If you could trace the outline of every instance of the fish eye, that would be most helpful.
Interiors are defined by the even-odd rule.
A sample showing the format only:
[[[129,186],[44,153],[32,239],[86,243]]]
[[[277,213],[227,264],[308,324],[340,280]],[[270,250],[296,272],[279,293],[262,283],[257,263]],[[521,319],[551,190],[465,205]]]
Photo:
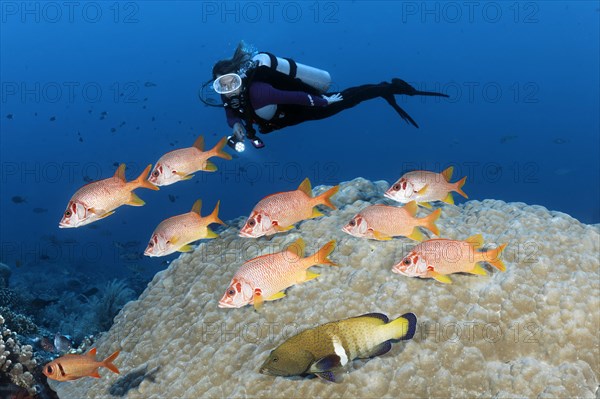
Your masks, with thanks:
[[[151,174],[155,177],[158,177],[159,175],[159,174],[158,170],[156,170]]]
[[[277,356],[273,357],[272,361],[274,362],[278,362],[278,360],[279,360]]]
[[[250,219],[248,222],[248,226],[253,227],[254,227],[256,223],[254,219]]]
[[[229,296],[233,296],[235,294],[235,290],[233,289],[229,289],[227,292],[227,293]]]
[[[410,265],[411,262],[408,258],[404,260],[403,263],[405,265]]]
[[[154,245],[154,244],[152,241],[148,243],[148,245],[151,249]]]
[[[65,211],[64,215],[67,217],[68,217],[72,216],[72,212],[70,210],[66,210],[68,211]]]
[[[354,227],[356,224],[355,220],[353,218],[349,223],[350,226]]]
[[[401,187],[400,184],[396,183],[398,184],[394,184],[392,188],[393,188],[394,191],[399,191]]]
[[[52,367],[50,366],[48,366],[46,370],[48,374],[52,374]]]

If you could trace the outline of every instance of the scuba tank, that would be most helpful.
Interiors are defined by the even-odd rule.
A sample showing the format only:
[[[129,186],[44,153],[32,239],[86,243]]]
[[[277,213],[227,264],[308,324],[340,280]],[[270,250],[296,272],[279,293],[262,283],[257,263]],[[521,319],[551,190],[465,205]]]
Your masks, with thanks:
[[[321,93],[326,93],[331,85],[331,76],[327,71],[298,63],[291,59],[278,57],[266,52],[260,52],[251,59],[256,66],[265,66],[290,77],[299,79],[304,83]]]

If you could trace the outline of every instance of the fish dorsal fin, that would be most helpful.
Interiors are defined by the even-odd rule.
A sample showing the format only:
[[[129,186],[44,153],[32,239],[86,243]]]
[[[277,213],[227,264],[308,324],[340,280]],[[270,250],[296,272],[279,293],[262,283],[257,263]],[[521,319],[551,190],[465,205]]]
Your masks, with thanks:
[[[201,199],[197,199],[199,200],[195,201],[192,207],[191,212],[196,213],[199,215],[200,215],[200,212],[202,204],[202,200]]]
[[[312,197],[312,189],[311,184],[309,178],[305,178],[299,186],[298,189],[299,190],[305,193],[307,196]]]
[[[447,168],[442,172],[441,173],[445,180],[449,182],[451,180],[453,172],[453,166],[451,166]]]
[[[374,312],[376,313],[368,313],[357,317],[357,318],[361,318],[365,317],[374,318],[378,319],[384,322],[384,323],[388,323],[389,322],[389,318],[384,314]]]
[[[291,252],[295,254],[300,258],[304,258],[305,247],[305,243],[303,239],[299,238],[287,248],[287,251]]]
[[[114,177],[120,180],[125,182],[126,181],[125,176],[125,171],[126,165],[123,163],[119,165],[114,175]]]
[[[205,146],[204,142],[204,138],[201,134],[195,141],[193,145],[193,147],[194,147],[201,151],[204,151],[204,146]]]
[[[481,234],[476,234],[466,239],[465,241],[475,249],[481,248],[482,247],[484,242]]]
[[[95,360],[96,356],[96,348],[93,348],[85,355]]]
[[[408,215],[415,217],[417,213],[418,209],[418,205],[417,205],[416,201],[413,200],[404,205],[404,209],[410,214]]]

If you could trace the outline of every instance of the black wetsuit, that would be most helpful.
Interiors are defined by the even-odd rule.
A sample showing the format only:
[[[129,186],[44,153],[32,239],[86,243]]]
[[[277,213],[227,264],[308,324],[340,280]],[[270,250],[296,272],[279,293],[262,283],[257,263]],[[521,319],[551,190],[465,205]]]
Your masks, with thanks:
[[[241,96],[241,102],[243,106],[234,108],[226,105],[228,121],[231,127],[238,120],[243,120],[248,137],[255,137],[255,132],[252,125],[257,124],[261,133],[267,133],[307,121],[323,119],[334,115],[346,109],[351,108],[364,101],[380,97],[386,100],[406,122],[418,127],[417,123],[398,105],[395,99],[394,95],[416,95],[449,97],[441,93],[419,91],[400,79],[392,79],[392,83],[382,82],[378,84],[367,84],[346,89],[341,92],[343,100],[329,104],[324,103],[318,90],[306,84],[299,79],[279,72],[272,67],[260,66],[250,71],[244,82],[245,89]],[[276,114],[269,120],[264,119],[257,115],[251,104],[251,98],[252,82],[261,82],[269,85],[276,90],[285,91],[304,92],[313,104],[317,98],[323,106],[308,105],[306,99],[303,104],[293,103],[281,103],[274,99],[271,103],[277,105]],[[223,96],[224,103],[232,101]],[[263,93],[254,93],[255,99]],[[329,96],[337,93],[325,93]]]
[[[346,89],[340,92],[344,100],[327,105],[323,107],[312,107],[293,105],[282,105],[277,107],[284,108],[278,112],[284,113],[284,118],[274,118],[268,123],[278,129],[288,126],[295,125],[306,121],[323,119],[334,115],[342,111],[353,107],[364,101],[380,97],[386,100],[404,120],[417,127],[417,123],[398,105],[395,99],[394,95],[419,95],[449,97],[444,94],[418,91],[407,83],[399,79],[393,79],[392,83],[384,82],[377,84],[367,84]],[[326,93],[327,97],[336,93]]]

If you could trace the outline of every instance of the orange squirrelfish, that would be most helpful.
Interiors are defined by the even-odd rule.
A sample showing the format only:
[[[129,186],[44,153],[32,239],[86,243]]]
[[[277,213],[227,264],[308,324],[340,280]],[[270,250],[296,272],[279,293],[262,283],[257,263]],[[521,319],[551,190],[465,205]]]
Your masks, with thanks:
[[[284,290],[289,287],[315,278],[319,275],[306,270],[315,265],[323,265],[338,266],[327,257],[334,251],[336,241],[331,241],[324,245],[318,252],[311,256],[304,257],[305,242],[300,238],[285,250],[278,253],[260,256],[250,260],[243,264],[233,277],[228,288],[220,301],[218,306],[222,308],[238,308],[251,303],[258,309],[265,300],[270,301],[285,297]]]
[[[398,207],[383,205],[372,205],[362,210],[341,229],[345,232],[356,237],[380,240],[389,240],[393,237],[400,236],[405,236],[417,241],[422,241],[424,237],[418,228],[419,226],[427,228],[435,234],[439,236],[439,231],[435,223],[441,212],[439,208],[426,217],[420,219],[416,217],[418,207],[415,201],[411,201],[403,207]]]
[[[141,206],[146,203],[131,191],[141,187],[155,190],[160,190],[155,185],[147,181],[146,177],[151,168],[151,164],[147,166],[137,179],[127,182],[125,176],[125,164],[120,164],[113,177],[90,183],[82,187],[73,195],[59,224],[59,228],[73,228],[83,226],[113,214],[115,209],[123,205]]]
[[[197,200],[194,204],[191,211],[185,214],[174,216],[163,221],[157,226],[153,233],[145,251],[144,255],[152,257],[156,257],[168,255],[177,251],[182,252],[188,252],[193,249],[189,243],[206,238],[215,238],[219,236],[208,227],[211,223],[226,224],[218,218],[219,206],[220,200],[210,215],[206,217],[200,217],[201,204],[201,200]]]
[[[95,357],[96,353],[96,348],[92,348],[88,353],[84,355],[68,354],[54,360],[43,367],[43,372],[48,378],[59,381],[66,381],[75,380],[87,376],[96,378],[100,378],[98,371],[98,367],[104,367],[119,375],[117,367],[112,362],[119,356],[120,351],[115,352],[103,361],[97,361]]]
[[[312,191],[310,182],[307,177],[300,185],[297,190],[273,194],[266,197],[259,201],[252,211],[250,216],[241,230],[239,236],[244,237],[256,238],[266,235],[271,235],[291,229],[295,223],[307,219],[323,216],[323,214],[313,207],[320,205],[325,205],[333,209],[336,209],[329,198],[339,191],[339,186],[335,186],[320,195],[316,197],[312,197]]]
[[[499,257],[507,244],[503,244],[494,249],[486,251],[475,251],[483,246],[483,237],[479,234],[462,241],[443,239],[434,239],[425,241],[419,244],[405,257],[393,267],[392,272],[411,277],[433,278],[440,282],[451,284],[451,279],[446,275],[461,272],[482,275],[487,275],[486,271],[477,263],[482,262],[487,262],[501,271],[505,271],[506,267]]]
[[[207,159],[215,156],[229,160],[233,157],[222,150],[228,139],[222,138],[213,149],[204,152],[204,139],[201,135],[194,143],[192,147],[183,148],[168,152],[161,157],[157,162],[150,176],[149,181],[159,186],[166,186],[182,180],[188,180],[193,177],[192,173],[202,170],[212,172],[217,171],[217,166]]]
[[[450,183],[453,171],[453,167],[449,167],[440,173],[425,171],[413,171],[405,174],[385,192],[385,196],[401,203],[407,203],[414,200],[423,206],[430,207],[427,203],[433,201],[443,201],[450,204],[454,204],[454,200],[452,195],[452,191],[456,191],[464,197],[469,198],[462,189],[466,180],[466,176],[454,183]]]

